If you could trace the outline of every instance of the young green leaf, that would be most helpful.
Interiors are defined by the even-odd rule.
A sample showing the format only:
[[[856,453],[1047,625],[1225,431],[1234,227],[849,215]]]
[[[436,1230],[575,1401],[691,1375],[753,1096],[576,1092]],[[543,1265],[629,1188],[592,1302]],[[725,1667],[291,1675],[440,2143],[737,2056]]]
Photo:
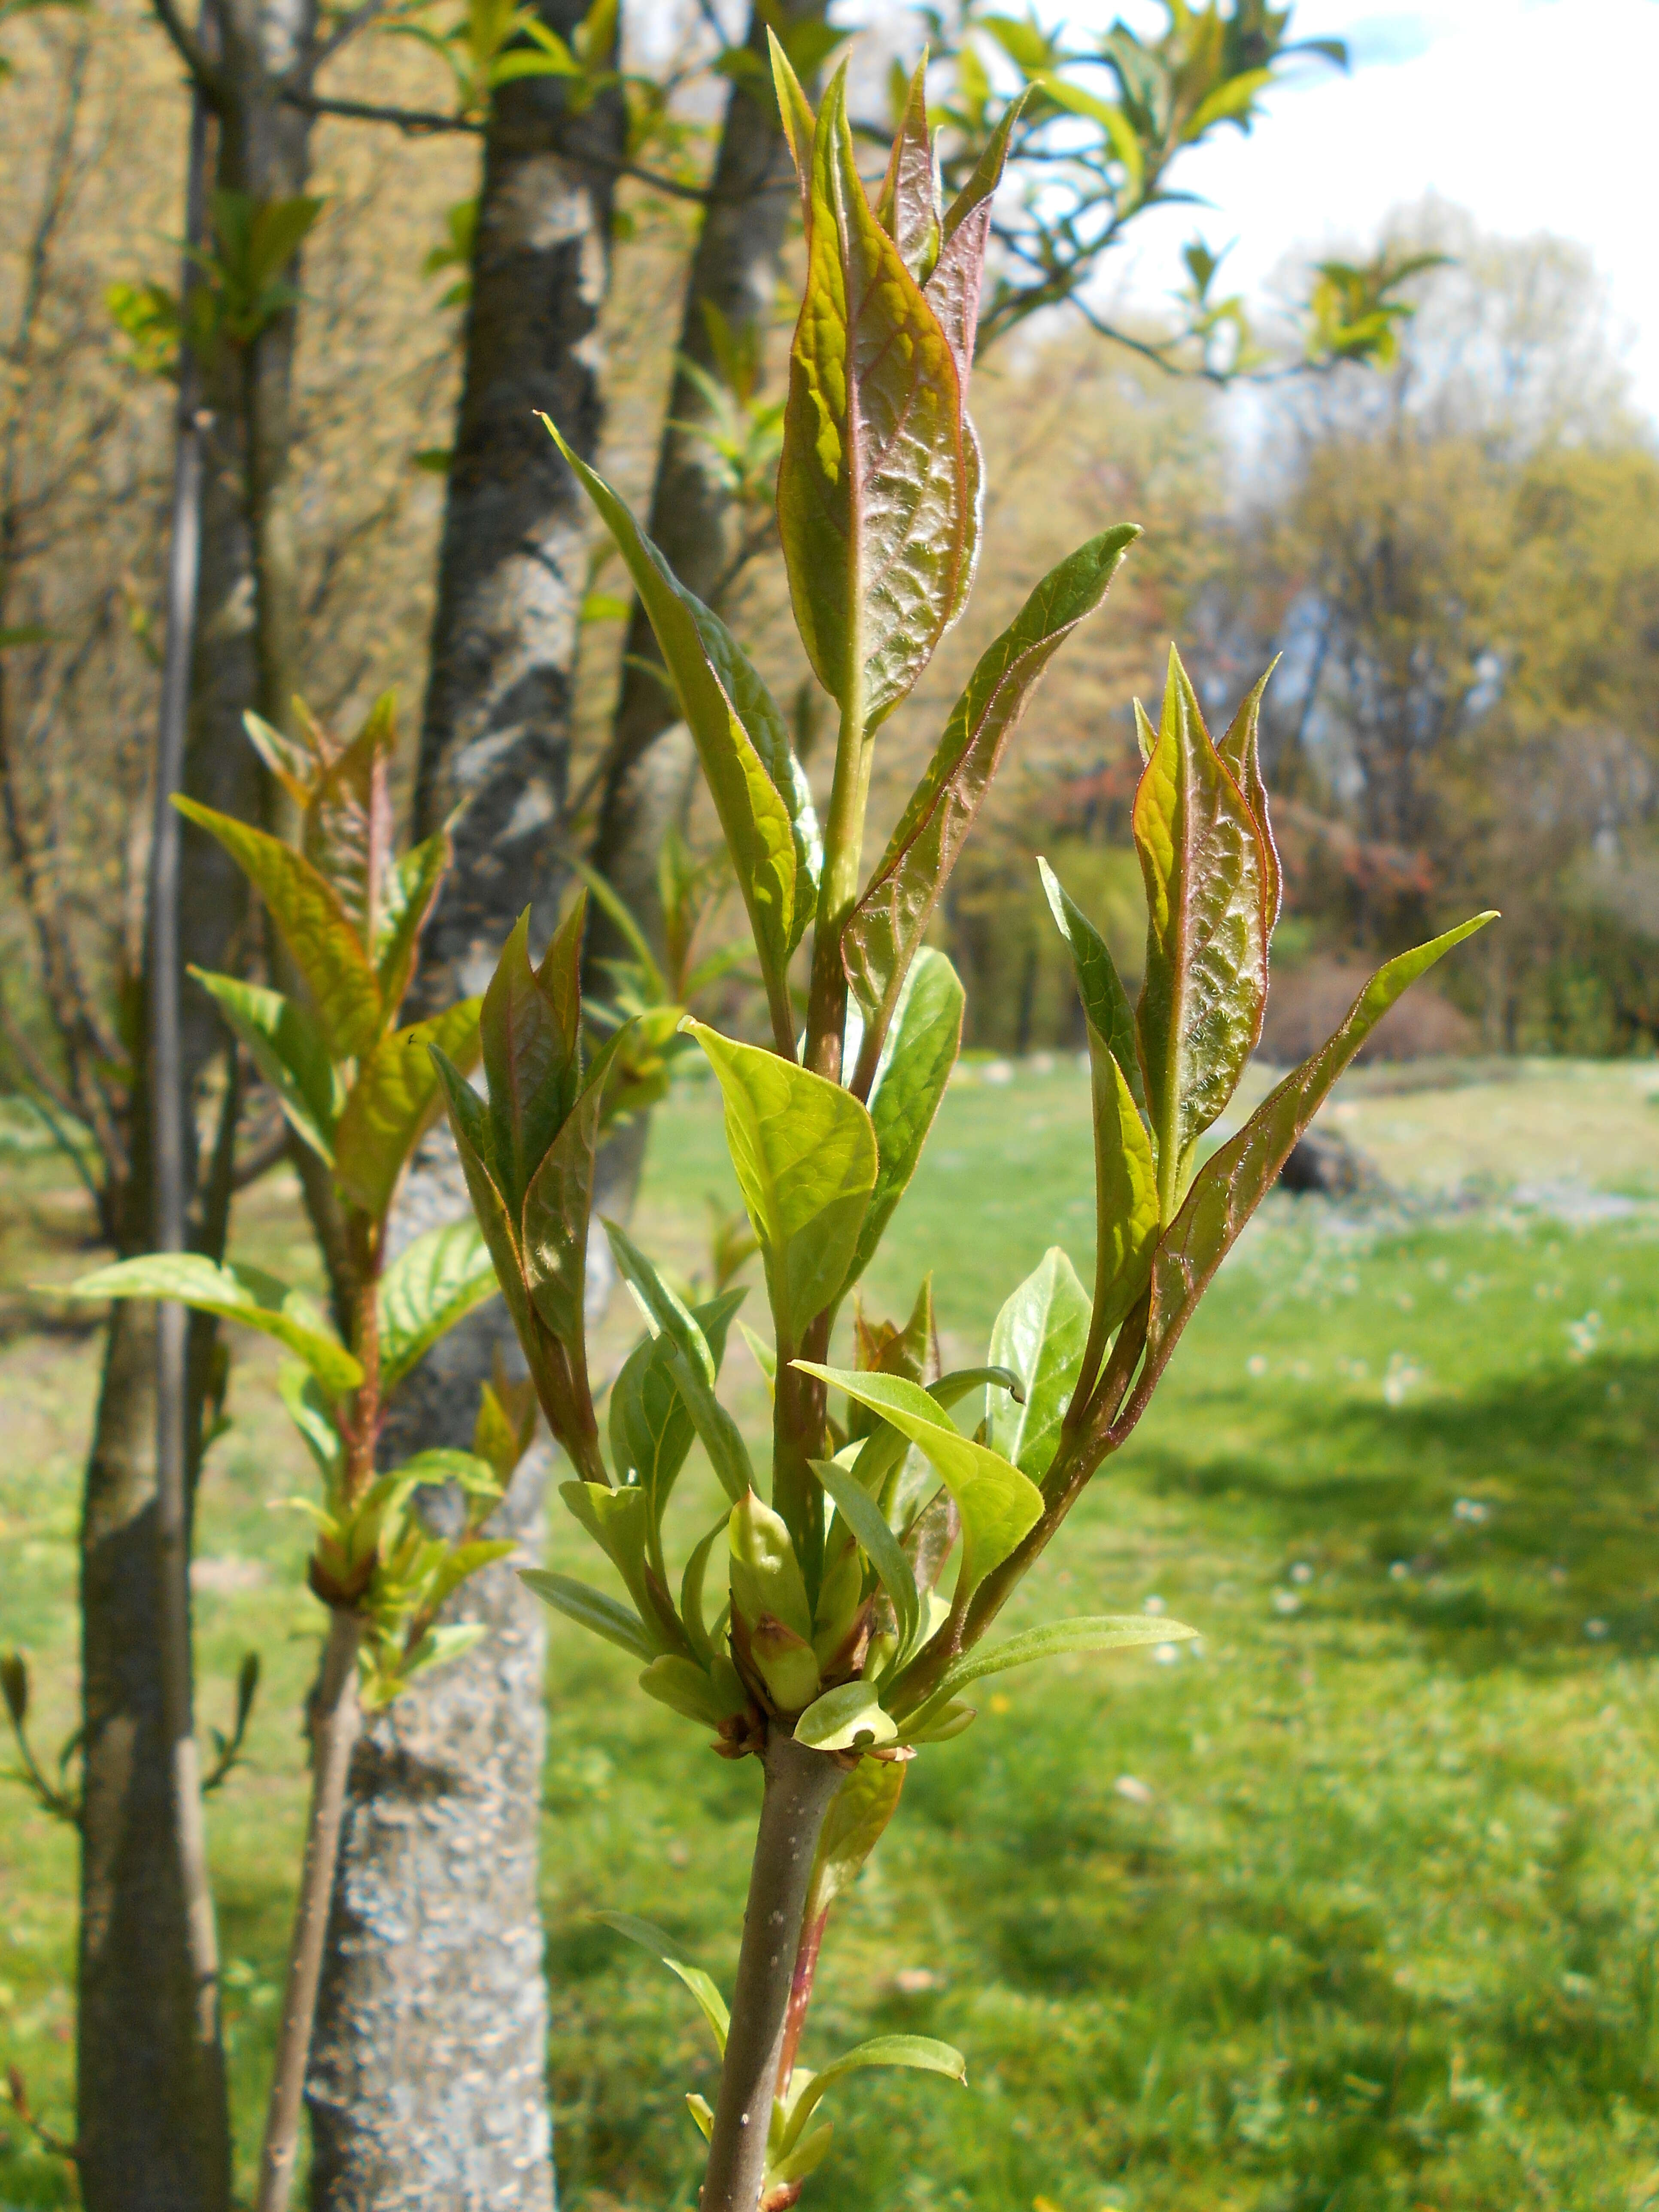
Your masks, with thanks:
[[[811,165],[806,289],[792,349],[778,495],[779,524],[798,627],[813,672],[859,732],[870,731],[910,690],[959,605],[973,510],[963,454],[960,378],[945,335],[899,251],[872,214],[859,175],[846,112],[844,67],[830,84],[816,124]]]
[[[723,1720],[744,1709],[745,1697],[739,1688],[735,1697],[723,1693],[705,1668],[683,1656],[665,1654],[653,1660],[639,1676],[639,1686],[648,1695],[681,1716],[716,1729]]]
[[[769,1615],[809,1645],[812,1632],[812,1611],[787,1525],[751,1490],[735,1505],[729,1518],[730,1583],[733,1608],[741,1614],[751,1632]]]
[[[1255,1112],[1241,1131],[1211,1156],[1196,1174],[1184,1205],[1159,1243],[1153,1262],[1146,1360],[1129,1404],[1114,1426],[1124,1432],[1138,1419],[1198,1301],[1251,1215],[1278,1177],[1285,1158],[1337,1079],[1379,1021],[1410,985],[1456,945],[1498,917],[1488,911],[1384,964],[1359,994],[1341,1025],[1323,1047],[1283,1080]]]
[[[641,1662],[648,1662],[658,1655],[643,1626],[635,1614],[611,1596],[563,1575],[537,1570],[520,1570],[520,1579],[537,1597],[570,1620],[616,1644]]]
[[[337,895],[305,857],[258,829],[179,795],[173,804],[187,820],[212,835],[241,868],[261,896],[311,994],[323,1038],[333,1060],[356,1058],[372,1050],[384,1024],[380,986],[366,952]]]
[[[676,1382],[670,1362],[672,1339],[648,1334],[629,1356],[612,1386],[607,1416],[613,1462],[619,1478],[640,1482],[651,1498],[654,1520],[659,1528],[670,1496],[697,1431]],[[740,1288],[725,1292],[690,1311],[708,1349],[717,1373],[721,1364],[728,1326],[747,1291]]]
[[[833,1802],[820,1833],[803,1920],[804,1929],[811,1930],[853,1884],[896,1810],[908,1765],[904,1761],[862,1759],[848,1777]]]
[[[812,1320],[841,1293],[853,1260],[878,1173],[877,1145],[870,1115],[849,1092],[775,1054],[732,1042],[702,1024],[684,1023],[708,1054],[725,1097],[726,1139],[739,1185],[764,1261],[781,1358],[788,1358]]]
[[[1033,1273],[1011,1294],[998,1315],[989,1341],[992,1358],[1025,1378],[1024,1403],[994,1388],[988,1392],[988,1443],[1030,1478],[1040,1483],[1056,1453],[1062,1422],[1076,1387],[1090,1323],[1090,1303],[1068,1257],[1059,1247],[1052,1247]]]
[[[882,1708],[872,1685],[862,1680],[853,1680],[822,1694],[801,1715],[794,1728],[795,1741],[825,1753],[864,1748],[892,1741],[897,1734],[897,1724]]]
[[[377,1286],[381,1388],[387,1392],[412,1369],[433,1343],[466,1315],[495,1294],[498,1285],[491,1254],[474,1219],[437,1226],[412,1240],[386,1268]]]
[[[821,847],[809,788],[793,750],[787,726],[758,673],[720,618],[682,586],[611,487],[573,453],[545,416],[544,422],[623,552],[676,686],[731,853],[769,983],[787,1007],[785,970],[814,908]]]
[[[1023,1632],[990,1647],[981,1647],[957,1662],[929,1694],[926,1705],[916,1715],[921,1725],[975,1680],[1038,1660],[1074,1653],[1167,1644],[1194,1638],[1198,1632],[1164,1615],[1079,1617],[1052,1623]]]
[[[669,1289],[618,1224],[603,1223],[620,1273],[628,1284],[663,1350],[675,1384],[722,1486],[737,1504],[755,1486],[752,1463],[739,1430],[713,1390],[717,1364],[698,1322]]]
[[[885,1045],[876,1069],[868,1105],[878,1154],[876,1180],[842,1291],[861,1276],[914,1173],[959,1052],[965,994],[953,968],[945,955],[926,946],[918,953],[898,994]]]
[[[1174,1218],[1194,1140],[1225,1108],[1259,1036],[1267,988],[1267,878],[1263,836],[1236,780],[1216,751],[1185,672],[1173,649],[1157,743],[1137,788],[1132,822],[1149,905],[1146,977],[1137,1011],[1138,1036],[1154,1139],[1162,1218]]]
[[[652,1533],[649,1499],[636,1485],[620,1488],[593,1482],[568,1481],[560,1486],[561,1499],[617,1567],[656,1650],[684,1654],[688,1647],[665,1595],[660,1604],[654,1598],[647,1579],[647,1552]]]
[[[1042,1515],[1043,1499],[1036,1486],[998,1453],[963,1437],[926,1391],[900,1377],[839,1370],[798,1359],[795,1365],[871,1407],[924,1453],[955,1499],[962,1519],[963,1554],[954,1600],[958,1611],[965,1606],[987,1575],[1010,1556]]]
[[[262,1076],[271,1086],[289,1123],[314,1152],[332,1165],[334,1127],[343,1100],[343,1088],[321,1036],[305,1009],[282,994],[238,979],[191,967],[189,973],[212,995],[228,1024],[249,1050]]]
[[[893,1606],[899,1632],[898,1656],[907,1656],[921,1620],[921,1601],[911,1567],[876,1500],[851,1472],[835,1462],[811,1461],[814,1472],[865,1553]]]
[[[1152,1146],[1121,1065],[1091,1024],[1089,1030],[1097,1195],[1097,1262],[1094,1305],[1088,1349],[1085,1352],[1082,1388],[1091,1389],[1109,1337],[1139,1300],[1146,1286],[1160,1227],[1160,1200]]]
[[[703,1594],[708,1566],[716,1545],[727,1534],[729,1516],[724,1514],[696,1545],[689,1557],[682,1580],[679,1610],[681,1620],[695,1655],[707,1669],[716,1656],[705,1619]]]
[[[1145,1108],[1146,1097],[1138,1054],[1134,1013],[1103,937],[1066,893],[1046,860],[1038,856],[1038,871],[1054,920],[1071,951],[1077,988],[1088,1022],[1117,1060],[1137,1107]]]
[[[439,1107],[439,1084],[429,1048],[435,1044],[465,1073],[477,1060],[478,1049],[478,1000],[466,999],[435,1018],[382,1037],[352,1084],[334,1133],[336,1176],[349,1199],[374,1219],[385,1215],[409,1156]]]
[[[720,2055],[724,2056],[729,2028],[729,2012],[711,1977],[678,1955],[679,1948],[672,1938],[648,1922],[625,1914],[602,1912],[595,1917],[653,1954],[678,1978],[696,1998],[711,2029]]]
[[[801,1712],[816,1700],[821,1689],[821,1674],[811,1644],[775,1617],[767,1616],[748,1629],[749,1656],[762,1679],[773,1705],[780,1715]]]
[[[168,1299],[237,1322],[281,1341],[301,1359],[330,1397],[339,1397],[362,1382],[362,1365],[330,1328],[313,1300],[260,1270],[245,1265],[219,1264],[199,1254],[157,1252],[100,1268],[57,1292],[80,1300]]]
[[[842,948],[850,983],[866,1014],[860,1074],[872,1066],[882,1048],[900,988],[1009,740],[1042,675],[1066,636],[1099,605],[1138,528],[1125,526],[1096,536],[1054,568],[1033,591],[1018,616],[982,656],[952,713],[927,773],[908,803],[847,927]]]
[[[864,2069],[879,2067],[907,2068],[935,2072],[964,2085],[967,2078],[966,2061],[959,2051],[933,2039],[903,2033],[869,2039],[816,2075],[801,2077],[801,2086],[790,2098],[782,2146],[785,2154],[799,2140],[807,2118],[827,2092],[848,2075]]]

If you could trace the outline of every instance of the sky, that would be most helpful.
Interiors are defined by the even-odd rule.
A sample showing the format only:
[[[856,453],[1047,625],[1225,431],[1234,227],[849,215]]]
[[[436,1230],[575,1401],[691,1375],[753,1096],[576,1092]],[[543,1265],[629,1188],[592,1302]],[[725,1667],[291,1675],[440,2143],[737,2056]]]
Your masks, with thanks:
[[[1352,69],[1345,77],[1322,64],[1304,69],[1276,92],[1249,137],[1230,130],[1183,160],[1179,181],[1213,204],[1149,216],[1133,269],[1133,289],[1155,297],[1179,283],[1178,246],[1198,229],[1213,248],[1237,240],[1225,264],[1225,289],[1256,295],[1281,258],[1299,246],[1368,246],[1389,210],[1432,192],[1468,208],[1484,229],[1516,237],[1545,228],[1589,246],[1607,284],[1613,326],[1626,339],[1634,402],[1659,421],[1659,131],[1654,99],[1659,82],[1659,0],[1438,0],[1438,3],[1389,9],[1359,0],[1298,0],[1291,23],[1295,36],[1340,36],[1349,41]]]

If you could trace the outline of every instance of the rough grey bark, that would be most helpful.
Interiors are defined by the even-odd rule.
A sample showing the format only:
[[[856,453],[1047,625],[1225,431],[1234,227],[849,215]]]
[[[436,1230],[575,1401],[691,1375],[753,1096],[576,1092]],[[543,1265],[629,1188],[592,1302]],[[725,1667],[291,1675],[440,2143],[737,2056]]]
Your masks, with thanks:
[[[713,305],[736,336],[763,346],[775,313],[784,246],[797,204],[793,165],[770,97],[737,81],[730,94],[708,204],[684,300],[680,353],[712,374],[716,367],[703,306]],[[655,866],[664,835],[684,818],[696,771],[696,754],[669,688],[653,671],[661,665],[653,633],[637,599],[632,612],[592,863],[612,884],[655,942],[661,938]],[[677,367],[659,453],[648,531],[679,579],[708,604],[717,605],[737,550],[741,520],[714,470],[708,445],[678,425],[703,419],[707,406],[692,377]],[[746,45],[769,69],[766,27],[823,17],[826,0],[800,0],[781,7],[770,0],[752,12]],[[627,951],[611,926],[596,914],[588,954],[590,963]]]
[[[196,2050],[196,2005],[171,1813],[172,1785],[164,1720],[156,1510],[156,1347],[153,1310],[123,1302],[113,1311],[85,1480],[82,1537],[83,1812],[77,2010],[77,2132],[81,2188],[90,2212],[216,2212],[228,2200],[228,2124],[222,2083],[203,2085]],[[243,710],[264,703],[257,636],[260,618],[244,474],[247,362],[225,355],[208,372],[209,426],[185,789],[204,803],[257,820],[265,799],[258,763],[240,730]],[[264,0],[254,46],[233,37],[221,46],[234,97],[217,106],[217,182],[270,198],[301,190],[308,153],[309,118],[277,108],[269,72],[310,46],[314,0]],[[186,825],[181,861],[180,963],[234,965],[245,933],[248,903],[241,876],[215,842]],[[225,1035],[205,995],[186,981],[181,997],[181,1071],[189,1180],[196,1183],[194,1099]],[[133,1176],[117,1229],[122,1255],[150,1249],[154,1238],[146,1102],[141,1079],[132,1108]],[[292,363],[291,317],[257,342],[253,368],[271,397],[285,390]],[[228,1191],[198,1197],[190,1234],[195,1249],[222,1251]],[[191,1439],[196,1436],[210,1330],[193,1326]]]
[[[313,2136],[313,2204],[324,2212],[550,2212],[554,2194],[537,1850],[544,1741],[544,1615],[501,1565],[467,1583],[447,1617],[483,1622],[486,1638],[367,1726],[354,1762],[308,2090]],[[465,344],[465,372],[447,510],[416,801],[416,835],[428,835],[464,799],[454,871],[427,935],[413,997],[423,1011],[483,988],[519,911],[534,903],[542,934],[552,926],[568,766],[571,695],[589,526],[576,485],[534,413],[546,410],[580,451],[592,452],[600,421],[597,321],[608,278],[611,173],[583,166],[580,150],[618,156],[623,118],[609,102],[572,121],[556,82],[526,79],[500,94],[489,133]],[[470,1443],[480,1385],[499,1349],[518,1364],[509,1325],[496,1304],[444,1340],[401,1390],[388,1426],[387,1451]],[[417,1154],[392,1224],[394,1243],[471,1211],[451,1146],[436,1131]],[[521,1466],[490,1532],[515,1535],[533,1553],[542,1522],[550,1454],[539,1445]],[[585,11],[585,0],[544,0],[543,20],[568,38]]]

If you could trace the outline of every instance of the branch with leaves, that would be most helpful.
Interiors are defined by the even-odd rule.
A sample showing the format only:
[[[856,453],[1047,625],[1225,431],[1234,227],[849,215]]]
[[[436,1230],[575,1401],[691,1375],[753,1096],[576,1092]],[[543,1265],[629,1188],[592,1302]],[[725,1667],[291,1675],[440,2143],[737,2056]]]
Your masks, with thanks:
[[[228,975],[195,972],[274,1091],[294,1132],[325,1170],[337,1212],[336,1326],[305,1292],[251,1267],[185,1253],[149,1255],[96,1271],[70,1287],[77,1299],[171,1298],[273,1337],[294,1357],[278,1378],[285,1404],[314,1465],[321,1497],[291,1499],[316,1530],[307,1576],[331,1623],[310,1718],[314,1747],[312,1806],[257,2201],[260,2212],[278,2212],[288,2195],[349,1761],[362,1710],[385,1707],[424,1670],[468,1647],[483,1631],[440,1624],[444,1602],[467,1577],[516,1547],[483,1533],[534,1431],[535,1395],[501,1373],[483,1392],[471,1450],[430,1449],[386,1469],[376,1459],[388,1397],[439,1337],[496,1291],[488,1250],[471,1223],[434,1228],[393,1255],[386,1231],[404,1169],[440,1105],[434,1048],[452,1070],[477,1060],[482,1012],[487,1058],[501,1012],[500,991],[406,1028],[397,1024],[419,941],[453,856],[447,828],[400,856],[394,853],[390,784],[396,725],[388,696],[349,742],[338,742],[296,704],[295,738],[250,716],[248,732],[301,825],[294,846],[186,799],[174,803],[229,851],[258,892],[280,939],[291,986],[282,991]],[[418,1511],[422,1491],[453,1485],[464,1500],[459,1533],[434,1535]],[[234,1736],[219,1745],[218,1771],[234,1759],[246,1707]]]
[[[964,997],[949,962],[924,939],[949,874],[1046,665],[1102,602],[1137,530],[1106,528],[1051,573],[980,661],[883,856],[866,878],[860,854],[873,744],[966,602],[977,553],[981,468],[964,400],[1005,129],[947,207],[917,72],[879,191],[866,194],[838,75],[815,118],[785,57],[775,52],[778,95],[798,166],[807,234],[807,281],[791,359],[776,508],[797,624],[811,668],[841,714],[833,786],[820,828],[778,706],[725,623],[678,583],[615,492],[559,441],[624,556],[651,619],[718,811],[772,1012],[769,1048],[685,1019],[722,1091],[729,1151],[764,1268],[772,1338],[745,1334],[774,1391],[770,1486],[719,1392],[739,1289],[689,1304],[616,1223],[604,1227],[647,1330],[612,1385],[603,1437],[589,1382],[583,1310],[601,1060],[584,1070],[569,923],[538,968],[516,931],[486,1000],[483,1097],[434,1052],[473,1201],[548,1421],[574,1466],[562,1499],[614,1570],[622,1595],[551,1572],[524,1577],[549,1604],[637,1659],[645,1692],[707,1730],[721,1757],[760,1759],[765,1782],[733,2001],[645,1923],[612,1923],[658,1954],[696,1996],[723,2055],[717,2102],[688,2101],[708,2145],[703,2212],[781,2212],[830,2145],[817,2105],[851,2071],[890,2063],[964,2078],[960,2054],[926,2038],[877,2038],[814,2074],[798,2063],[827,1917],[892,1817],[910,1760],[975,1721],[966,1692],[988,1675],[1062,1651],[1109,1651],[1193,1632],[1142,1615],[1056,1620],[993,1644],[986,1632],[1093,1476],[1139,1422],[1201,1294],[1341,1070],[1406,986],[1490,916],[1480,916],[1380,969],[1335,1036],[1206,1161],[1199,1146],[1231,1098],[1260,1035],[1280,880],[1255,748],[1260,684],[1218,744],[1174,655],[1158,723],[1138,712],[1145,760],[1133,819],[1149,910],[1146,985],[1132,1007],[1099,932],[1044,872],[1089,1021],[1098,1209],[1092,1297],[1058,1250],[1005,1304],[982,1366],[937,1375],[930,1282],[902,1326],[856,1318],[853,1366],[830,1364],[830,1337],[915,1171],[959,1048]],[[664,1510],[696,1442],[726,1497],[675,1577],[664,1543]],[[798,1049],[790,968],[811,930],[807,1025]]]

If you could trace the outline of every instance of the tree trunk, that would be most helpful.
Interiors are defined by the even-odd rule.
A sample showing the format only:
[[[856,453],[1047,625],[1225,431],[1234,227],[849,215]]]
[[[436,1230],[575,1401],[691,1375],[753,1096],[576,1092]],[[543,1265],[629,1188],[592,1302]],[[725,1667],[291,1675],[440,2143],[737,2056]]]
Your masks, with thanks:
[[[554,2191],[537,1850],[544,1736],[544,1615],[504,1565],[469,1580],[447,1617],[484,1623],[486,1638],[367,1725],[354,1761],[308,2089],[313,2137],[313,2203],[322,2212],[550,2212]],[[596,328],[609,273],[611,174],[583,166],[581,147],[617,158],[623,118],[611,100],[568,122],[556,82],[522,80],[499,94],[489,133],[416,796],[416,835],[430,834],[463,799],[455,868],[426,937],[413,996],[422,1012],[483,988],[518,913],[533,902],[543,934],[554,921],[574,662],[589,528],[580,494],[534,412],[546,410],[579,451],[592,452],[600,420]],[[479,1388],[498,1352],[520,1364],[503,1310],[493,1304],[442,1340],[400,1392],[388,1425],[387,1451],[471,1443]],[[393,1244],[471,1211],[447,1132],[435,1131],[418,1152],[393,1219]],[[550,1455],[540,1446],[525,1460],[490,1529],[537,1546]],[[543,20],[568,39],[584,12],[584,0],[546,0]]]
[[[737,81],[731,94],[708,204],[683,307],[680,353],[712,374],[716,366],[703,307],[712,304],[737,337],[763,347],[775,310],[783,249],[797,205],[793,165],[769,94]],[[655,672],[661,661],[650,624],[636,599],[632,613],[599,818],[591,857],[657,944],[662,929],[656,885],[657,857],[665,831],[683,819],[696,771],[696,754],[669,688]],[[714,470],[708,445],[679,426],[704,418],[707,406],[693,379],[678,367],[673,381],[653,489],[648,531],[681,581],[708,604],[716,604],[735,555],[740,520]],[[765,27],[823,16],[826,0],[801,0],[779,8],[769,2],[752,13],[746,45],[770,72]],[[588,950],[589,963],[627,951],[613,926],[596,913]]]
[[[156,1504],[156,1356],[154,1312],[124,1302],[113,1312],[85,1481],[82,1548],[84,1788],[77,2036],[79,2175],[88,2212],[220,2212],[228,2199],[228,2124],[222,2081],[203,2080],[165,1733]],[[185,788],[198,799],[243,818],[260,818],[264,782],[240,724],[245,709],[266,703],[255,635],[262,626],[245,488],[246,398],[252,380],[282,391],[292,372],[292,317],[257,340],[250,363],[223,356],[208,372],[208,445]],[[310,125],[298,111],[278,110],[263,54],[246,47],[234,106],[220,116],[218,183],[264,198],[288,197],[303,185]],[[185,825],[181,862],[180,963],[235,965],[249,909],[244,879],[216,842]],[[196,1182],[195,1105],[201,1079],[226,1038],[205,993],[182,985],[180,1076],[190,1183]],[[118,1233],[123,1257],[153,1246],[147,1106],[141,1070],[132,1109],[133,1176]],[[271,54],[310,43],[313,0],[276,0],[265,9]],[[191,1246],[221,1255],[227,1209],[204,1193],[191,1223]],[[206,1346],[201,1328],[194,1328],[186,1437],[198,1436]],[[222,46],[228,68],[239,50],[234,37]]]

